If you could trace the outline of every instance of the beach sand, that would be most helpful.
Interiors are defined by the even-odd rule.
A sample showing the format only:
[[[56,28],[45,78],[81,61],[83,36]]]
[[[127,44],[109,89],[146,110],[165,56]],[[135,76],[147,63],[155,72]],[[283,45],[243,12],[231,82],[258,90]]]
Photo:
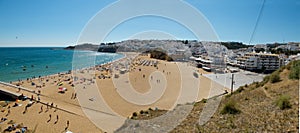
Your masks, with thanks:
[[[7,106],[1,108],[6,111],[0,113],[0,117],[2,117],[9,119],[0,125],[1,129],[3,130],[11,124],[7,124],[8,121],[13,120],[17,124],[24,123],[22,124],[32,130],[36,128],[36,132],[47,132],[51,133],[64,132],[67,126],[67,121],[69,121],[69,126],[67,130],[75,132],[102,132],[93,123],[86,118],[79,105],[76,99],[71,99],[71,96],[74,91],[70,85],[71,84],[65,84],[61,86],[69,89],[63,94],[58,93],[57,85],[53,81],[60,79],[65,79],[56,75],[52,75],[48,82],[43,81],[46,85],[39,90],[41,90],[40,103],[35,102],[30,108],[29,106],[24,114],[25,107],[29,102],[29,100],[24,101],[20,101],[17,103],[23,106],[12,107],[15,102],[11,102],[10,107],[10,110]],[[15,88],[4,86],[0,86],[7,89],[18,93],[22,93],[26,96],[31,97],[32,94],[36,100],[37,99],[37,95],[27,91],[21,90],[20,92]],[[22,87],[28,88],[37,92],[38,89],[25,81],[23,81]],[[49,109],[52,102],[54,104],[53,108]],[[38,83],[38,79],[34,79],[33,82]],[[7,115],[9,109],[10,111],[10,115]],[[41,106],[43,106],[43,111],[41,111]],[[71,75],[65,75],[69,77]],[[58,109],[55,109],[56,105]],[[85,126],[79,126],[83,124]],[[47,107],[47,103],[48,103],[48,110]],[[57,115],[59,119],[57,120]],[[50,118],[50,114],[51,116],[51,121]]]
[[[85,116],[91,112],[95,114],[103,113],[104,119],[109,119],[108,115],[112,112],[112,116],[117,114],[125,119],[131,116],[133,112],[138,112],[141,110],[146,110],[149,108],[155,109],[156,108],[160,109],[171,110],[178,104],[183,104],[189,102],[199,101],[204,98],[208,98],[211,93],[210,90],[214,83],[208,78],[201,75],[196,78],[190,77],[191,79],[184,84],[182,82],[183,73],[181,72],[180,67],[185,67],[185,63],[178,63],[162,61],[158,61],[157,68],[153,66],[148,66],[138,65],[129,72],[129,81],[132,86],[138,93],[145,94],[151,91],[151,87],[155,88],[163,86],[166,86],[165,90],[162,96],[153,103],[148,105],[140,105],[129,102],[120,95],[122,87],[117,87],[112,74],[111,78],[101,79],[97,77],[102,74],[109,75],[108,71],[97,71],[94,73],[91,72],[91,76],[96,76],[94,85],[89,85],[88,81],[79,80],[73,83],[71,74],[58,75],[58,74],[47,76],[42,81],[38,78],[32,80],[35,84],[45,87],[37,88],[25,80],[21,86],[27,88],[36,92],[41,91],[41,103],[36,102],[23,114],[26,104],[28,104],[29,100],[18,102],[23,106],[13,107],[14,102],[11,103],[10,113],[7,117],[6,115],[8,111],[7,106],[0,109],[6,111],[0,113],[0,117],[6,117],[8,120],[0,125],[1,130],[3,130],[8,126],[7,122],[10,120],[14,120],[17,124],[22,123],[30,129],[34,129],[36,126],[36,132],[64,132],[68,121],[70,122],[69,127],[66,129],[75,132],[101,132],[101,130],[90,120],[91,116]],[[97,86],[97,90],[102,97],[106,105],[109,106],[109,109],[95,107],[92,98],[87,96],[92,92],[84,92],[89,89],[89,86]],[[0,87],[19,93],[29,97],[32,95],[37,99],[37,95],[24,90],[19,91],[15,88],[0,85]],[[61,87],[67,88],[67,91],[63,94],[57,92],[59,87],[57,83],[63,80],[63,84]],[[122,125],[122,123],[112,123],[109,131],[113,131]],[[46,103],[50,104],[52,103],[60,109],[52,108],[47,111]],[[196,71],[202,74],[208,74],[205,71],[189,66]],[[75,94],[75,90],[80,98],[80,100],[70,98]],[[154,60],[144,56],[139,58],[142,60]],[[55,124],[57,114],[59,117],[59,121]],[[217,93],[223,93],[222,87]],[[74,90],[71,84],[75,84],[76,89]],[[196,84],[191,88],[188,87],[192,84]],[[41,112],[41,106],[43,106],[43,111]],[[195,94],[195,89],[200,89],[198,90]],[[182,92],[186,93],[183,97]],[[84,72],[89,73],[86,69]],[[51,113],[51,120],[47,122],[50,118]],[[111,121],[103,121],[108,123]],[[103,66],[110,66],[108,64]],[[83,112],[81,105],[84,109]],[[18,82],[13,83],[17,84]]]

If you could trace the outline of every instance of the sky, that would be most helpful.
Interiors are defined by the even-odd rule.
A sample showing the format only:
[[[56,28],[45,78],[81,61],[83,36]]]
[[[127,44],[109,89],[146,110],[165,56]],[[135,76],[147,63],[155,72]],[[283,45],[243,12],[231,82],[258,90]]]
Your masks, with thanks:
[[[53,46],[66,46],[76,44],[81,36],[84,29],[102,10],[109,9],[110,5],[120,2],[113,0],[53,0],[0,0],[0,47]],[[204,16],[205,20],[210,24],[214,31],[218,36],[218,40],[213,41],[235,41],[242,42],[246,44],[258,44],[280,42],[300,42],[300,0],[266,0],[259,19],[258,18],[262,6],[263,0],[183,0],[182,2],[191,6],[191,9],[195,9]],[[110,42],[115,42],[130,39],[164,39],[168,37],[174,39],[207,41],[205,39],[197,38],[193,32],[183,24],[168,18],[145,15],[129,19],[120,23],[111,29],[111,32],[107,33],[104,40],[100,40],[92,43]],[[185,16],[194,17],[189,14],[183,14],[183,11],[178,8],[171,13]],[[128,2],[126,11],[137,8],[138,5]],[[97,19],[110,20],[114,20],[114,14],[109,17]],[[125,9],[121,9],[112,12],[119,14],[123,13]],[[189,21],[196,23],[196,19],[190,19]],[[100,31],[96,31],[94,36],[97,36]],[[172,1],[168,4],[172,7]],[[254,33],[252,40],[251,37],[252,33]],[[152,35],[146,37],[143,35]],[[158,5],[163,3],[157,2]],[[142,2],[147,0],[139,0]],[[198,26],[201,27],[201,22]]]

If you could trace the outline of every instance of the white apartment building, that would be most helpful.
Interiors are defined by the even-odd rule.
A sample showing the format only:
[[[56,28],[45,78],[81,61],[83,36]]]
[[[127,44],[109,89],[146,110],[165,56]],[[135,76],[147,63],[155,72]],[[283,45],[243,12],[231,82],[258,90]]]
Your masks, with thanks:
[[[169,54],[170,57],[175,61],[186,61],[189,59],[187,58],[191,56],[191,53],[188,51],[184,49],[176,49],[174,53]]]
[[[282,66],[284,65],[284,63],[283,59],[279,58],[279,55],[275,54],[256,53],[255,53],[246,53],[245,55],[237,59],[237,64],[240,68],[253,71],[260,71],[258,70],[267,71],[272,71],[276,70]]]

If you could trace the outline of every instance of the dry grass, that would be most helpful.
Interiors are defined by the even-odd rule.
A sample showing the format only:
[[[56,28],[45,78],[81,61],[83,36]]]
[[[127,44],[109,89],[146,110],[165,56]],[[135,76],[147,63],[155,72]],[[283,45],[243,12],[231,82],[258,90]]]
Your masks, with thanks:
[[[269,75],[263,82],[255,83],[240,88],[233,95],[229,95],[223,98],[216,113],[212,117],[206,124],[200,126],[198,123],[201,112],[206,103],[202,101],[195,103],[194,108],[185,120],[171,132],[175,133],[180,132],[250,132],[299,132],[298,122],[299,124],[299,87],[298,89],[299,81],[297,80],[290,80],[289,77],[290,70],[286,69],[289,67],[283,67],[282,69],[277,71],[280,81],[275,83],[271,83]],[[288,109],[282,110],[276,103],[282,104],[282,106],[288,105]],[[229,113],[232,108],[239,110],[235,115]],[[154,114],[159,113],[154,111],[150,114]],[[235,100],[235,104],[231,102]],[[224,109],[229,106],[231,108]],[[289,104],[286,104],[287,100]]]

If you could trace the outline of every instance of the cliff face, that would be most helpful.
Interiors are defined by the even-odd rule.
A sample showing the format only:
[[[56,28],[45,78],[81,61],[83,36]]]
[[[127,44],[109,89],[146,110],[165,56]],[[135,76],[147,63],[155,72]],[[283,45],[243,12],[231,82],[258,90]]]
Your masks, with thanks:
[[[67,50],[74,50],[75,48],[75,46],[69,46],[63,49]]]
[[[118,47],[116,46],[100,46],[98,50],[96,51],[101,52],[115,53],[117,51]]]
[[[69,46],[63,49],[68,50],[83,50],[94,51],[98,51],[99,45],[89,44],[82,44],[74,46]]]
[[[68,50],[82,50],[93,51],[102,52],[115,53],[117,51],[118,47],[114,45],[102,45],[86,44],[82,44],[74,46],[69,46],[63,49]]]

